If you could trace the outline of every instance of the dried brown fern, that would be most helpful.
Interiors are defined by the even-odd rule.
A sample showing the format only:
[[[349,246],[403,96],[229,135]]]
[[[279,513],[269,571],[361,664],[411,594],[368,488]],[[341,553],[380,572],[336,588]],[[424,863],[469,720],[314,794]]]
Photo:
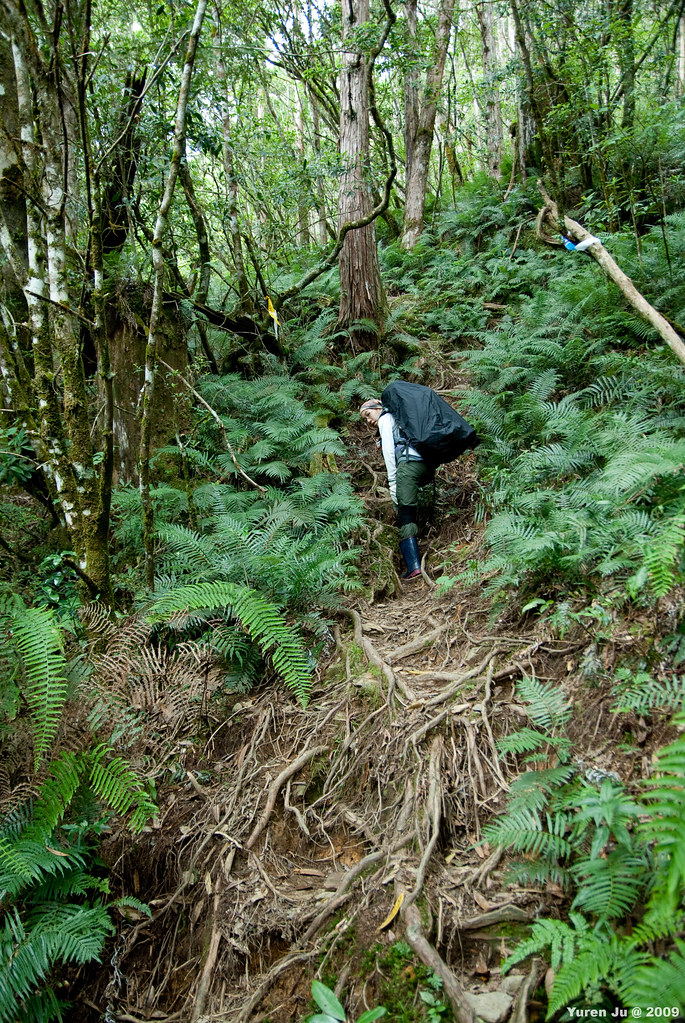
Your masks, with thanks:
[[[150,625],[142,618],[135,616],[122,621],[108,636],[104,650],[94,655],[94,669],[90,684],[97,695],[95,719],[98,731],[110,731],[109,739],[121,748],[143,738],[150,751],[171,737],[176,739],[195,730],[206,709],[208,699],[220,683],[221,676],[210,648],[203,644],[187,641],[170,650],[154,636]]]

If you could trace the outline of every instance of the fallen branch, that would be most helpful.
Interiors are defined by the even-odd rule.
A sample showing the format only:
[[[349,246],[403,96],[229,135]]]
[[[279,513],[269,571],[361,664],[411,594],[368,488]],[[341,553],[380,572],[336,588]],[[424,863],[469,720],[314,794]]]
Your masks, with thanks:
[[[630,278],[622,271],[599,240],[595,240],[586,250],[602,267],[616,284],[630,305],[653,327],[672,350],[681,363],[685,364],[685,344],[670,324],[644,297],[637,289]],[[578,223],[565,215],[564,220],[564,231],[576,241],[582,241],[593,236]],[[557,230],[560,230],[558,209],[555,203],[547,194],[540,180],[538,186],[545,202],[545,206]]]

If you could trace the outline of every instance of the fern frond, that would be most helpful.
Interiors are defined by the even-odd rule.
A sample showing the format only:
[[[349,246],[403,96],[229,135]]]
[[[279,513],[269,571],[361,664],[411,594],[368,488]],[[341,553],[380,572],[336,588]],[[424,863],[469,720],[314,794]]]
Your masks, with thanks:
[[[682,1013],[685,1009],[685,941],[676,940],[674,949],[662,958],[652,957],[647,962],[643,957],[631,963],[632,969],[623,969],[620,978],[620,993],[626,1004],[633,1006],[663,1008],[676,1008]]]
[[[123,817],[134,807],[129,823],[129,828],[135,833],[140,831],[155,811],[156,807],[143,787],[138,776],[122,758],[116,757],[110,760],[105,759],[111,751],[106,746],[99,746],[93,753],[89,780],[97,797]]]
[[[622,917],[628,914],[645,888],[651,874],[651,868],[646,856],[632,853],[623,847],[612,850],[607,856],[576,860],[571,871],[579,887],[572,906],[604,920]]]
[[[591,934],[588,924],[580,914],[571,913],[570,917],[573,927],[564,921],[549,919],[538,920],[533,924],[530,937],[520,942],[512,954],[508,956],[502,966],[502,973],[508,972],[512,967],[532,955],[536,955],[548,950],[550,964],[556,972],[563,965],[572,962],[579,942],[589,939]]]
[[[516,688],[518,693],[526,704],[529,715],[538,727],[551,731],[565,724],[571,715],[572,709],[568,699],[560,688],[552,684],[546,685],[533,676],[524,675],[518,683]]]
[[[578,951],[572,960],[562,965],[555,979],[548,1005],[548,1019],[561,1008],[570,1004],[588,988],[596,988],[601,982],[605,982],[609,988],[620,995],[623,979],[629,976],[647,962],[649,958],[646,954],[634,951],[614,937],[609,941],[602,937],[597,936],[592,940],[584,941],[582,950]]]
[[[300,640],[293,628],[287,625],[280,610],[254,590],[248,587],[226,582],[188,584],[164,595],[155,602],[148,616],[150,622],[158,622],[166,619],[175,613],[206,607],[211,608],[228,607],[265,654],[270,653],[275,669],[305,706],[311,685],[311,671],[309,660]]]
[[[549,743],[549,739],[544,733],[530,728],[524,728],[497,740],[497,746],[500,756],[512,753],[517,754],[529,753],[545,748]]]
[[[569,823],[568,818],[562,814],[542,816],[531,810],[520,810],[508,813],[483,829],[484,836],[492,845],[498,845],[516,852],[545,857],[555,860],[564,859],[572,853],[574,845],[565,837]]]
[[[658,752],[655,775],[644,783],[647,790],[644,799],[645,808],[652,818],[642,825],[643,832],[655,842],[655,855],[664,863],[657,879],[657,891],[669,909],[666,916],[673,915],[673,910],[679,902],[682,890],[685,885],[685,735],[680,735],[676,740]],[[685,723],[685,713],[675,716],[674,723],[682,727]]]
[[[661,680],[657,680],[641,672],[631,682],[616,698],[614,709],[618,712],[626,713],[632,710],[640,714],[647,714],[656,709],[673,711],[683,707],[685,700],[685,676],[675,676]]]
[[[21,657],[24,669],[23,689],[32,717],[34,737],[34,761],[37,769],[49,749],[58,728],[67,693],[66,666],[61,631],[55,619],[53,612],[45,608],[28,608],[13,624],[13,636]]]
[[[522,774],[512,782],[509,794],[509,809],[513,810],[522,809],[529,809],[539,811],[545,807],[551,793],[557,792],[569,783],[576,773],[576,767],[570,764],[564,764],[551,768],[526,772]]]

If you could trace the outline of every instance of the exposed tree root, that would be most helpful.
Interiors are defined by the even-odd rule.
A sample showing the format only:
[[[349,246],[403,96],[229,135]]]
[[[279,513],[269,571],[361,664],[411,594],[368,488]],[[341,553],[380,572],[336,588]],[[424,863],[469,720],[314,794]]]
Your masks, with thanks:
[[[218,772],[213,780],[193,759],[181,760],[183,781],[160,807],[160,818],[177,821],[173,840],[162,848],[151,835],[150,855],[164,865],[170,884],[152,903],[153,915],[122,934],[117,951],[120,999],[110,998],[112,1012],[137,1017],[181,1011],[193,1023],[214,1020],[249,1023],[264,1011],[277,1023],[299,1020],[307,1012],[311,965],[348,955],[337,968],[339,989],[348,991],[351,1016],[371,1005],[381,973],[362,984],[351,976],[347,990],[339,973],[349,961],[347,934],[367,949],[393,942],[401,931],[418,957],[443,980],[444,992],[459,1023],[473,1023],[473,1013],[458,975],[462,942],[504,921],[530,919],[519,897],[497,906],[477,892],[490,886],[503,853],[496,849],[480,861],[473,848],[482,824],[509,785],[497,758],[496,741],[506,724],[497,679],[535,656],[540,640],[478,636],[460,620],[435,621],[435,604],[419,619],[430,628],[403,627],[399,642],[387,618],[375,623],[370,607],[363,615],[350,608],[354,644],[380,676],[359,669],[339,631],[336,643],[343,679],[316,690],[307,711],[295,706],[285,694],[271,690],[240,699],[212,735]],[[433,600],[424,588],[396,600],[396,620],[403,623],[420,600]],[[153,945],[185,964],[167,968],[161,983],[147,955]],[[438,920],[435,945],[420,921],[424,909]],[[390,914],[392,888],[405,894],[398,916]]]
[[[537,987],[540,980],[544,973],[544,966],[539,959],[535,959],[532,964],[530,970],[516,996],[510,1019],[510,1023],[527,1023],[528,1019],[528,1015],[527,1008],[530,997]]]
[[[265,808],[262,816],[245,844],[246,849],[251,849],[267,824],[274,808],[277,796],[283,784],[297,772],[316,755],[327,751],[327,746],[320,745],[306,751],[280,773],[270,787]]]
[[[425,965],[434,971],[443,981],[444,991],[448,999],[455,1018],[460,1023],[475,1023],[476,1017],[474,1012],[466,997],[463,989],[453,972],[447,965],[427,939],[423,931],[420,914],[416,906],[412,904],[406,907],[404,914],[406,925],[406,935],[407,941]]]

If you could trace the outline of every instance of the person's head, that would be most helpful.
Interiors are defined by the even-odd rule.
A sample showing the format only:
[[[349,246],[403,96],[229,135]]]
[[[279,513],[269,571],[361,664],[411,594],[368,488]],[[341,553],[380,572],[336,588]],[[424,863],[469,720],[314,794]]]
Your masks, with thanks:
[[[372,427],[377,425],[379,419],[383,409],[382,403],[377,399],[368,399],[360,406],[360,414],[363,421],[368,425]]]

